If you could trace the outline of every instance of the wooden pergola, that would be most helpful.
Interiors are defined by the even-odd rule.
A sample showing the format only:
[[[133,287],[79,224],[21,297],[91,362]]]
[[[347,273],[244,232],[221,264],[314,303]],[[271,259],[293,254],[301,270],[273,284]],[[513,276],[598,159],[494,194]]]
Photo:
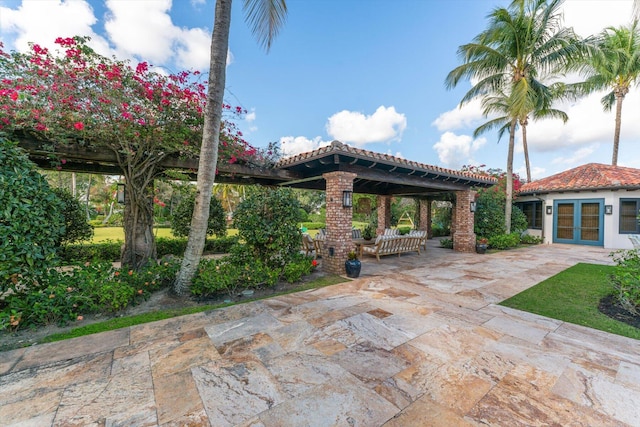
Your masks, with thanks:
[[[430,237],[431,201],[441,199],[454,201],[452,228],[454,250],[468,252],[475,251],[475,235],[473,231],[474,215],[475,188],[487,188],[497,183],[494,178],[420,163],[385,154],[355,148],[334,140],[330,145],[305,153],[282,159],[272,168],[255,167],[250,165],[228,164],[219,164],[216,182],[224,183],[278,186],[325,191],[327,212],[327,234],[325,245],[331,249],[329,257],[323,261],[324,268],[335,273],[343,274],[346,255],[352,249],[351,230],[352,206],[343,206],[343,196],[345,192],[376,195],[378,199],[378,233],[390,225],[390,201],[393,196],[419,199],[419,227],[427,232]],[[55,155],[66,160],[64,171],[86,172],[117,175],[121,174],[114,154],[106,149],[97,149],[81,146],[56,147]],[[39,141],[22,139],[19,145],[27,151],[31,160],[43,168],[51,169],[51,152],[44,150]],[[169,156],[161,164],[162,169],[183,171],[193,180],[197,176],[198,158],[187,159]]]

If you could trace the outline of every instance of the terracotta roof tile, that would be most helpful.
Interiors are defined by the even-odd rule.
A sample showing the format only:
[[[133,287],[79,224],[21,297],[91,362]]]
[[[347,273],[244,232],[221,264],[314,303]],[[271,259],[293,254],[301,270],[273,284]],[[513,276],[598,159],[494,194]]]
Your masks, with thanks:
[[[594,163],[589,163],[545,178],[528,183],[522,186],[518,192],[520,194],[525,194],[537,192],[553,192],[575,190],[592,190],[610,188],[640,188],[640,169]]]

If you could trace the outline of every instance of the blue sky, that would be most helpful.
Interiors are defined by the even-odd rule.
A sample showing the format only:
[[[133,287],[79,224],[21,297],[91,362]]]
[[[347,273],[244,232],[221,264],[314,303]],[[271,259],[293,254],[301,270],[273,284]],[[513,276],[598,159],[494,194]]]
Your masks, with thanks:
[[[452,168],[470,164],[506,169],[507,139],[489,133],[477,139],[472,138],[473,129],[485,122],[476,103],[459,108],[458,103],[470,86],[466,81],[453,90],[447,90],[443,83],[448,72],[460,64],[456,49],[486,28],[486,15],[495,7],[509,4],[503,0],[288,0],[288,19],[268,54],[256,43],[244,20],[241,0],[234,1],[225,99],[229,104],[242,106],[250,112],[240,126],[249,142],[261,148],[273,141],[281,142],[284,152],[290,154],[314,149],[335,139],[364,149],[396,155],[418,162]],[[91,35],[94,48],[103,54],[143,61],[173,72],[188,69],[207,70],[214,0],[0,0],[0,39],[8,50],[25,50],[28,41],[51,47],[56,36]],[[557,106],[569,114],[569,123],[550,121],[529,124],[528,131],[533,179],[540,178],[589,162],[611,163],[614,113],[604,113],[599,103],[600,93],[576,102]],[[565,26],[572,26],[581,36],[593,35],[609,25],[625,25],[631,16],[632,0],[567,0],[563,6]],[[619,165],[640,168],[640,97],[636,88],[625,98]],[[518,139],[514,168],[524,176],[524,160]]]

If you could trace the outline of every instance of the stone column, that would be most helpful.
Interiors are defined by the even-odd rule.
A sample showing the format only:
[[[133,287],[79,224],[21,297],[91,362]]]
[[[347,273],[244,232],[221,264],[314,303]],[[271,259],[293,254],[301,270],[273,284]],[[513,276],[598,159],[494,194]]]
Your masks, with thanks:
[[[454,250],[461,252],[475,252],[476,237],[474,231],[474,212],[470,212],[470,203],[475,200],[475,191],[469,190],[465,191],[456,191],[456,202],[454,208],[452,223],[453,236]]]
[[[343,191],[353,191],[353,181],[357,174],[348,172],[330,172],[322,175],[326,182],[326,227],[327,235],[324,243],[325,247],[323,253],[322,267],[325,270],[334,274],[345,275],[345,264],[348,252],[355,249],[352,242],[352,207],[343,207]]]
[[[427,238],[430,239],[433,237],[432,225],[431,220],[432,211],[431,209],[432,201],[427,199],[420,199],[418,207],[419,213],[419,229],[427,232]]]
[[[383,234],[386,228],[390,228],[391,214],[391,196],[386,196],[379,195],[377,198],[377,213],[378,223],[376,231],[376,234],[379,235]]]

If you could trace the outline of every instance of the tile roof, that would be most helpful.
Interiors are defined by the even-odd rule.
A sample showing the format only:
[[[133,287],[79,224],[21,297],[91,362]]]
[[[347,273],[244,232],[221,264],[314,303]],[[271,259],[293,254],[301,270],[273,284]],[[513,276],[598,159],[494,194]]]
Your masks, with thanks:
[[[589,163],[545,178],[528,183],[522,186],[517,194],[528,194],[536,192],[542,192],[540,193],[579,190],[590,190],[620,188],[640,188],[640,169],[594,163]]]
[[[486,183],[494,184],[498,181],[495,178],[470,172],[444,168],[437,166],[429,165],[386,154],[371,151],[353,147],[335,140],[330,144],[312,151],[303,153],[281,159],[276,165],[276,168],[285,168],[288,166],[304,162],[331,153],[345,154],[359,157],[376,162],[385,163],[413,169],[434,172],[439,174],[471,179]]]

